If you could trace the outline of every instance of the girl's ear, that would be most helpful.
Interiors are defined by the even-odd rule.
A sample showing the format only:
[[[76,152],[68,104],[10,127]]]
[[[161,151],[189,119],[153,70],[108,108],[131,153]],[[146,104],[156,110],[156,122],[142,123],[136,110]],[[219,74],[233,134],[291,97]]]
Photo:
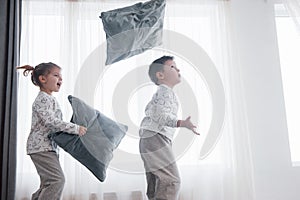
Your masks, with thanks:
[[[40,75],[39,78],[40,83],[45,83],[46,81],[46,77],[44,75]]]

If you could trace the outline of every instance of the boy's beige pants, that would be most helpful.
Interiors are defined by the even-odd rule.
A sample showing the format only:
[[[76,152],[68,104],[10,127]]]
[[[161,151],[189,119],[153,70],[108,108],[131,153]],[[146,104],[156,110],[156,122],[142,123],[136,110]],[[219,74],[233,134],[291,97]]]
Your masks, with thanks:
[[[139,146],[141,157],[143,161],[146,172],[147,186],[147,195],[149,199],[154,200],[177,200],[180,187],[180,178],[178,170],[172,148],[172,143],[170,139],[163,135],[151,131],[145,130],[140,130],[140,141]]]

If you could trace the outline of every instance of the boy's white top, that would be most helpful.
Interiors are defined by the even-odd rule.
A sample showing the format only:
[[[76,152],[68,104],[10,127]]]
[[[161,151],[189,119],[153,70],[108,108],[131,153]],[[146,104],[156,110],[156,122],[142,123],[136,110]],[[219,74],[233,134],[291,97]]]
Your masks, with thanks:
[[[27,154],[38,153],[36,152],[53,151],[57,151],[57,145],[52,141],[48,138],[48,134],[56,132],[63,131],[70,133],[77,134],[79,133],[79,126],[73,123],[69,122],[64,122],[62,118],[62,113],[58,103],[55,97],[46,93],[47,92],[40,91],[34,102],[32,106],[32,115],[31,130],[27,142]]]
[[[143,129],[153,131],[161,134],[167,136],[172,141],[175,131],[176,131],[175,127],[177,127],[177,114],[179,105],[177,97],[172,89],[166,85],[162,84],[158,86],[157,92],[153,96],[151,101],[147,105],[145,111],[145,116],[141,123],[140,129]]]

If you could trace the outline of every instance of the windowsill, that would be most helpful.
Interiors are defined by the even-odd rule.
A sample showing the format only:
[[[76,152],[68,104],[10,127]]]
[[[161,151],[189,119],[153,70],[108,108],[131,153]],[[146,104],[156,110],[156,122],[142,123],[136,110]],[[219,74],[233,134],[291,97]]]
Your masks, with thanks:
[[[300,161],[293,161],[292,164],[293,167],[300,167]]]

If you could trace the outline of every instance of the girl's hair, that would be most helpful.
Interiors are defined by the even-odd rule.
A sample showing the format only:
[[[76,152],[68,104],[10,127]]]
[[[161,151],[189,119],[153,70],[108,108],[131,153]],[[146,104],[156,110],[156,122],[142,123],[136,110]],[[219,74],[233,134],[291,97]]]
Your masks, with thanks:
[[[163,67],[166,61],[168,60],[172,60],[175,58],[172,56],[163,56],[159,58],[152,62],[152,63],[149,67],[149,69],[148,74],[152,82],[153,82],[157,85],[159,85],[158,83],[158,79],[156,75],[157,72],[161,72],[163,71]]]
[[[39,76],[44,75],[44,76],[50,73],[52,68],[56,67],[57,68],[62,69],[59,66],[51,62],[47,62],[49,63],[41,63],[35,67],[28,65],[20,66],[16,68],[19,69],[25,69],[23,73],[24,76],[28,76],[29,72],[32,71],[31,74],[31,79],[33,84],[37,86],[42,87],[42,85],[40,81],[39,80]]]

